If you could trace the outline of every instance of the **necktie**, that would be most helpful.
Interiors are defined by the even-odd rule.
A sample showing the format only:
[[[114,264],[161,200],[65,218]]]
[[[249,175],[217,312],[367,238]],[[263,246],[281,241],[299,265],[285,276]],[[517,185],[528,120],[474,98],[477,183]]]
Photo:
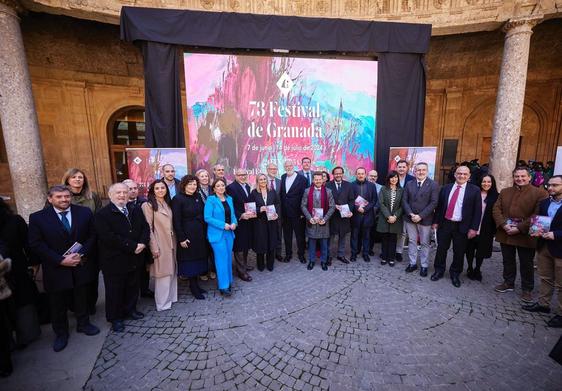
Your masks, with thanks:
[[[274,179],[271,179],[270,182],[270,190],[275,190],[274,183]]]
[[[248,197],[250,193],[250,188],[248,184],[245,184],[244,187],[245,193],[246,191],[246,196]]]
[[[310,173],[308,172],[307,171],[306,176],[308,185],[310,186],[311,182],[310,181]]]
[[[461,185],[457,185],[457,186],[453,194],[449,203],[446,211],[445,218],[449,220],[452,220],[455,207],[457,201],[460,193]]]
[[[336,183],[336,189],[338,193],[340,189],[340,184],[338,183]]]
[[[418,187],[417,185],[418,189],[422,187],[421,186],[422,182],[417,182]]]
[[[71,230],[70,223],[66,216],[68,212],[69,211],[64,211],[59,213],[61,217],[61,221],[65,229],[69,234]]]
[[[127,208],[125,207],[124,206],[121,210],[124,215],[128,218],[129,213]]]

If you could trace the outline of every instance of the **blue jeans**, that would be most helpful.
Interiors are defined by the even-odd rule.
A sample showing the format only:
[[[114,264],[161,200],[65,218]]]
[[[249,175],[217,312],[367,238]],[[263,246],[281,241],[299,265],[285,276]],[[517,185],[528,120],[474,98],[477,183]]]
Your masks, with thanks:
[[[320,258],[322,264],[327,262],[328,244],[328,238],[316,239],[312,238],[308,238],[308,242],[309,260],[311,262],[315,262],[316,254],[317,243],[320,243],[321,254]]]

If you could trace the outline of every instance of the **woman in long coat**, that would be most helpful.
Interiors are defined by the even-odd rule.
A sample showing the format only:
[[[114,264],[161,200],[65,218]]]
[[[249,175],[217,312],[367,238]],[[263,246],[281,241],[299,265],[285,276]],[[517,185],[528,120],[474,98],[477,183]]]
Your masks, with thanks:
[[[257,217],[253,225],[253,249],[257,256],[257,267],[259,271],[264,271],[264,256],[266,259],[267,270],[272,271],[274,267],[274,256],[278,238],[278,217],[277,213],[280,209],[280,201],[276,191],[268,188],[267,176],[261,172],[257,177],[256,184],[256,188],[251,193],[252,200],[256,203]],[[272,204],[275,208],[276,213],[273,219],[268,219],[266,206],[271,206]]]
[[[176,253],[176,240],[173,227],[173,221],[170,196],[168,188],[164,180],[157,180],[150,185],[148,195],[148,201],[141,205],[145,218],[150,227],[150,238],[149,247],[154,260],[150,267],[150,274],[155,280],[155,301],[157,311],[170,309],[173,303],[177,301]]]
[[[380,215],[377,222],[377,232],[381,233],[382,239],[381,247],[382,251],[381,264],[384,265],[388,263],[390,267],[395,265],[397,235],[402,233],[403,225],[402,199],[403,191],[400,187],[398,173],[392,170],[387,176],[385,184],[381,190],[379,195]]]
[[[467,247],[465,252],[468,264],[467,273],[467,277],[472,280],[482,281],[482,275],[480,269],[484,259],[490,258],[492,254],[493,242],[496,231],[496,225],[492,215],[492,211],[499,194],[497,190],[495,178],[491,174],[486,174],[480,180],[479,186],[481,190],[482,204],[482,214],[481,221],[477,236],[468,240]],[[476,267],[473,268],[474,257],[476,260]]]
[[[185,277],[189,279],[190,289],[194,297],[199,300],[204,299],[205,290],[200,287],[198,283],[198,276],[208,272],[209,245],[206,238],[206,224],[204,220],[204,203],[198,190],[199,183],[197,177],[192,175],[185,175],[180,182],[180,193],[175,196],[172,202],[174,221],[174,228],[177,236],[178,244],[178,252],[177,256],[178,266],[178,273],[180,277]]]

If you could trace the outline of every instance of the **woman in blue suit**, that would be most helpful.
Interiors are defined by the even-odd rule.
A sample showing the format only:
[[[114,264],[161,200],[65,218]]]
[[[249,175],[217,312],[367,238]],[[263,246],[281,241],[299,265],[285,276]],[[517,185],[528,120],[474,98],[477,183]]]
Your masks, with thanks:
[[[226,194],[226,181],[220,177],[213,182],[212,189],[215,195],[209,195],[206,201],[204,209],[204,220],[208,224],[207,237],[213,249],[219,290],[222,295],[231,296],[231,285],[233,280],[232,269],[232,252],[234,237],[234,231],[237,225],[232,198]]]

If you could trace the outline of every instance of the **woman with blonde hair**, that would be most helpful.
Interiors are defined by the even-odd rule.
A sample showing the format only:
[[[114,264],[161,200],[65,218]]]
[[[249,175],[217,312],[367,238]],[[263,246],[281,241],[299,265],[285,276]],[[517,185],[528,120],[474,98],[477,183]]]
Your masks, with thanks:
[[[168,310],[177,299],[176,254],[176,238],[174,232],[173,219],[170,194],[167,186],[163,179],[155,180],[150,186],[148,193],[148,201],[141,205],[142,210],[150,228],[150,237],[149,248],[154,260],[150,268],[150,274],[155,280],[155,302],[157,311]]]

